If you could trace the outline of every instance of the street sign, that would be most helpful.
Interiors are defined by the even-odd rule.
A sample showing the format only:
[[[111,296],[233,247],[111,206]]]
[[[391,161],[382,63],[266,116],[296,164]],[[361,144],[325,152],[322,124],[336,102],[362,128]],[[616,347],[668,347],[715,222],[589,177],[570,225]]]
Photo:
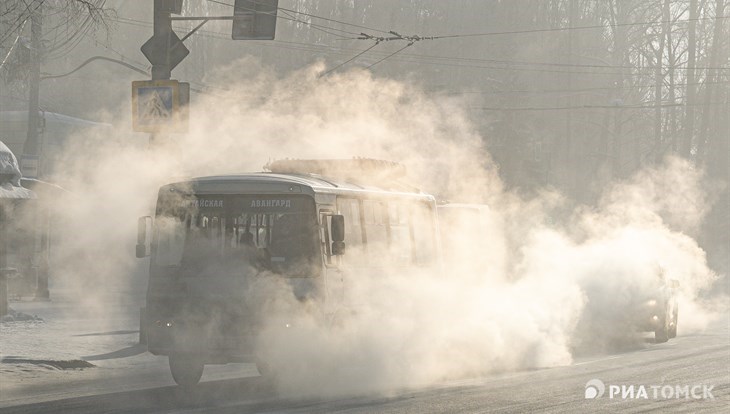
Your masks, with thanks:
[[[132,110],[133,130],[139,132],[187,132],[187,108],[181,111],[180,90],[180,84],[175,80],[158,80],[154,81],[132,81]],[[189,85],[187,85],[187,97],[189,101]]]
[[[167,66],[170,71],[178,65],[189,53],[189,51],[180,39],[174,32],[170,32],[169,36],[165,35],[157,35],[153,36],[141,47],[141,51],[151,64],[155,66],[163,65]]]
[[[234,16],[232,32],[232,39],[237,40],[274,40],[275,34],[278,4],[278,0],[236,0],[234,6]]]

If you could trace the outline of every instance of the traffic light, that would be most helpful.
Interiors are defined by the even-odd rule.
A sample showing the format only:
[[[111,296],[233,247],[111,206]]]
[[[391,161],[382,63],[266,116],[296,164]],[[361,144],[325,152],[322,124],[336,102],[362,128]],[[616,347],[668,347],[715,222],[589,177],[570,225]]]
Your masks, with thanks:
[[[234,6],[234,16],[232,28],[232,39],[237,40],[274,40],[275,34],[278,4],[278,0],[236,0]]]

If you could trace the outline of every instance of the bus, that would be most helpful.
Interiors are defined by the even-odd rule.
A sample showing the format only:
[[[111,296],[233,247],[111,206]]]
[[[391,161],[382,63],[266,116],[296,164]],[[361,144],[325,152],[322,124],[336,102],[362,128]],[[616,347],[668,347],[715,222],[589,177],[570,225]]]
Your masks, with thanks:
[[[352,311],[352,302],[347,293],[348,283],[359,277],[375,277],[382,268],[426,268],[439,264],[438,228],[435,198],[393,178],[404,174],[399,164],[369,159],[347,160],[285,160],[269,163],[267,172],[201,177],[162,186],[159,191],[154,217],[141,217],[138,223],[137,258],[150,256],[149,285],[140,328],[151,354],[167,356],[173,379],[183,387],[199,383],[205,365],[238,362],[256,363],[263,376],[269,365],[258,356],[255,344],[257,334],[262,328],[260,297],[269,293],[256,291],[256,280],[267,274],[285,284],[298,303],[305,304],[329,320]]]

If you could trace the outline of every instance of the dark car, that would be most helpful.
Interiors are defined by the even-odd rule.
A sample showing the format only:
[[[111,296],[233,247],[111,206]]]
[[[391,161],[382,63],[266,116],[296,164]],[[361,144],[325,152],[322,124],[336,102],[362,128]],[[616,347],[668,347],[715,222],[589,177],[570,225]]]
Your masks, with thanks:
[[[640,329],[646,331],[653,331],[655,334],[655,343],[662,343],[677,336],[678,309],[677,293],[680,283],[676,280],[667,280],[662,270],[660,270],[658,281],[643,297],[641,302],[636,305],[636,317],[635,321]]]

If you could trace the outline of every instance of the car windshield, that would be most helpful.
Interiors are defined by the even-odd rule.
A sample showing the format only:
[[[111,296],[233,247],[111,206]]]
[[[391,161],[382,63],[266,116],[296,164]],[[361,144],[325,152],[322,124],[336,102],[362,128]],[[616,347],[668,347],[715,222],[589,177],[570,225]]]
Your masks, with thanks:
[[[303,277],[313,275],[313,267],[319,258],[316,220],[313,199],[305,197],[274,197],[268,196],[238,196],[170,197],[166,200],[161,200],[155,227],[155,264],[159,266],[178,266],[198,274],[205,273],[204,269],[224,263],[244,262],[261,270],[269,270],[286,276]]]

